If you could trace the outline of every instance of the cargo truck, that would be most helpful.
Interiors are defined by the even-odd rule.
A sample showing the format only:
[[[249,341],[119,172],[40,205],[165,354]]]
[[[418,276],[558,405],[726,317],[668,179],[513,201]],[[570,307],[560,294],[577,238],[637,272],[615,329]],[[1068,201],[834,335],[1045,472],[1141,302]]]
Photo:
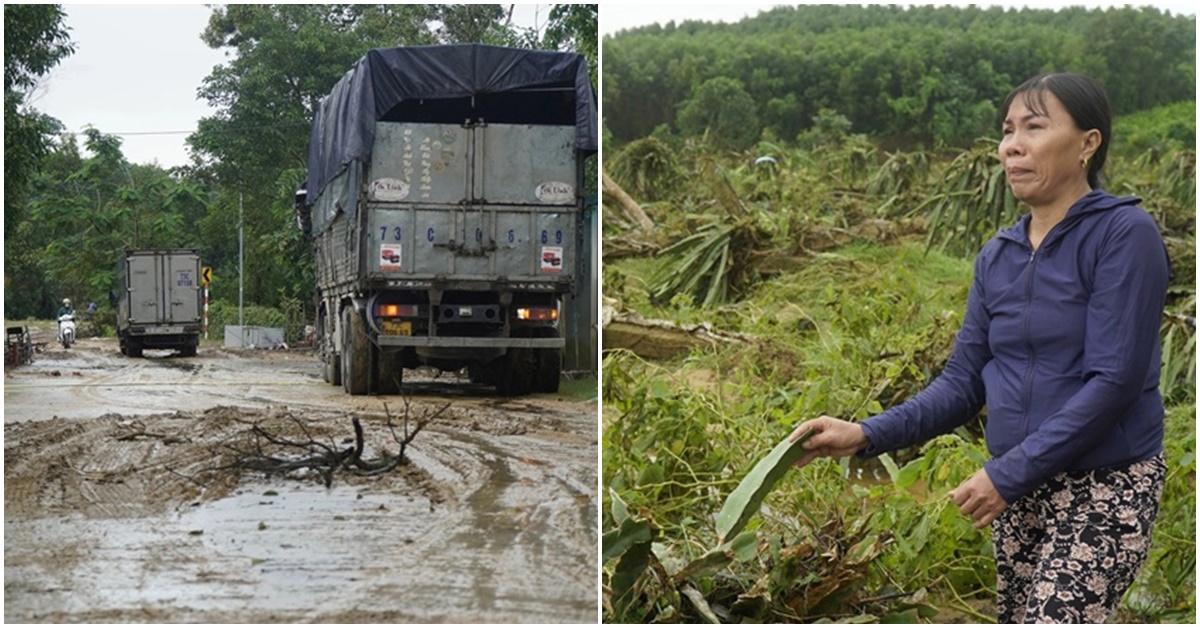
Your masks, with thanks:
[[[316,286],[317,342],[326,380],[352,394],[399,392],[403,369],[425,365],[448,371],[466,369],[473,381],[494,385],[504,396],[558,390],[565,342],[560,333],[563,301],[590,279],[581,275],[584,231],[583,212],[584,157],[597,151],[596,103],[584,58],[579,54],[468,44],[370,50],[336,85],[317,110],[309,148],[308,179],[297,197],[298,223],[312,241]]]
[[[202,321],[201,269],[200,252],[194,249],[127,250],[118,265],[117,316],[117,333],[121,353],[131,357],[142,357],[144,349],[171,349],[186,357],[196,356]]]

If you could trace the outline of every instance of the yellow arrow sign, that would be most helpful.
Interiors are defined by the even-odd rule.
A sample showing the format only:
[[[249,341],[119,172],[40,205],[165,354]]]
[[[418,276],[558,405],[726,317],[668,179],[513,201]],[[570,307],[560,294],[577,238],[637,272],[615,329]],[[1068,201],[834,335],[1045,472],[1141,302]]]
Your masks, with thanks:
[[[202,284],[206,286],[212,283],[212,268],[206,266],[202,268],[201,277]]]

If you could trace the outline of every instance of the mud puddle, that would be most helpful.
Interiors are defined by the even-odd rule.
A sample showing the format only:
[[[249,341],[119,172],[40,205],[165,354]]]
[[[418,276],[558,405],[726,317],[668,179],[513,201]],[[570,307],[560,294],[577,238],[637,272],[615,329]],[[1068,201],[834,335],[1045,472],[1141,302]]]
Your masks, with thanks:
[[[595,622],[597,618],[597,503],[595,403],[538,396],[507,404],[468,386],[439,395],[437,382],[420,382],[410,397],[349,398],[321,381],[312,356],[279,353],[250,355],[214,353],[187,359],[160,357],[135,362],[87,345],[57,359],[44,359],[5,376],[5,620],[11,622]],[[396,449],[386,418],[431,411],[452,404],[408,446],[409,464],[378,478],[337,475],[329,489],[314,474],[266,477],[259,472],[223,469],[230,454],[225,444],[241,437],[249,424],[303,425],[303,436],[343,446],[352,437],[351,416],[361,418],[368,453]]]

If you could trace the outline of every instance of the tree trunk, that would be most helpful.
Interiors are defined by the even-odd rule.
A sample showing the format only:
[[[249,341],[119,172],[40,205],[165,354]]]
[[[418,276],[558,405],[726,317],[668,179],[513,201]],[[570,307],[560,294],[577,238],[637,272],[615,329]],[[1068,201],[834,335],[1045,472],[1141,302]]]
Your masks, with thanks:
[[[655,360],[666,360],[688,353],[692,348],[732,344],[749,344],[755,341],[753,336],[720,330],[707,323],[692,325],[680,325],[670,321],[646,319],[636,312],[619,312],[617,302],[605,298],[602,321],[604,349],[626,349],[646,359]]]
[[[602,194],[616,203],[626,216],[633,220],[643,231],[650,231],[654,230],[654,224],[637,202],[631,197],[605,173],[602,173]]]

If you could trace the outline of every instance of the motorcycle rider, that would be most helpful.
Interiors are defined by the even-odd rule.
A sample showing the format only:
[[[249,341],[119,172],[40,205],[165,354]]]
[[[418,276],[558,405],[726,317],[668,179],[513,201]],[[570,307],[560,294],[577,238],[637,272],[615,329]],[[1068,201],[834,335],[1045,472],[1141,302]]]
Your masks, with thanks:
[[[56,319],[59,319],[59,340],[61,341],[62,337],[61,328],[62,327],[61,318],[65,315],[69,315],[73,317],[76,311],[71,306],[71,302],[69,298],[63,298],[62,305],[58,310],[56,314]]]

